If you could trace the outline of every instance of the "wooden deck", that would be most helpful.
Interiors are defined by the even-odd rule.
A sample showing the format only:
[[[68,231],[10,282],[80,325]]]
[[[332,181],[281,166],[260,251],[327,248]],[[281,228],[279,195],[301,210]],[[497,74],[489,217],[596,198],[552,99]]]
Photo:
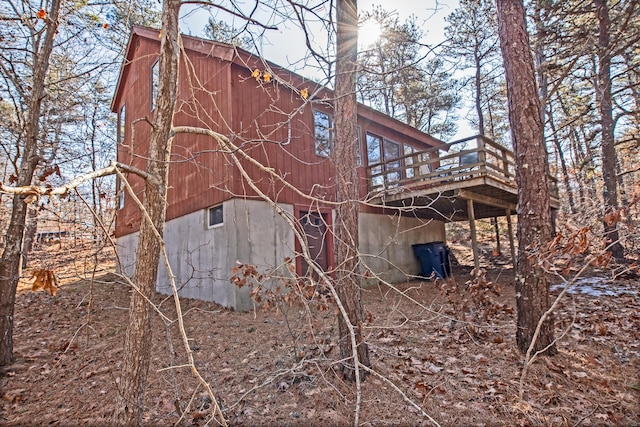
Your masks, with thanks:
[[[517,196],[513,153],[488,138],[478,135],[422,152],[415,152],[396,159],[372,165],[367,168],[368,189],[368,202],[381,205],[406,209],[419,216],[451,221],[470,220],[491,217],[509,216],[516,212]],[[553,177],[548,177],[551,193],[551,205],[554,210],[559,208],[557,182]]]

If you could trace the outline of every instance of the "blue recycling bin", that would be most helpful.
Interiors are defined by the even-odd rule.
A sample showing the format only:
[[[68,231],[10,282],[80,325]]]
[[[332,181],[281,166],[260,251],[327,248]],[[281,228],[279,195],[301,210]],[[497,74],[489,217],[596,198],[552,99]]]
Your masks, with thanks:
[[[434,272],[437,277],[445,279],[451,275],[450,256],[450,249],[442,242],[429,242],[431,243],[417,244],[412,245],[414,253],[419,262],[421,269],[420,276],[427,278],[431,277]]]

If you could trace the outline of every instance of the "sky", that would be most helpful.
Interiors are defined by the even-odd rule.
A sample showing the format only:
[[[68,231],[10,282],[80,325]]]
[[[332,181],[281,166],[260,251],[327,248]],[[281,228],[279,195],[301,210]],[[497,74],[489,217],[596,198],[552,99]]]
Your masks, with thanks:
[[[416,15],[416,22],[422,26],[425,37],[423,42],[431,46],[435,46],[444,40],[445,17],[456,9],[459,0],[358,0],[359,13],[372,10],[375,6],[379,6],[388,11],[395,11],[401,23],[412,15]],[[280,23],[277,30],[267,30],[265,34],[260,47],[262,55],[268,60],[274,63],[288,68],[306,77],[321,81],[317,71],[311,66],[303,67],[301,60],[306,54],[305,38],[303,33],[293,25],[288,25]],[[203,36],[203,30],[211,14],[200,8],[193,9],[183,8],[183,18],[181,22],[181,32],[195,36]],[[458,123],[458,132],[451,140],[461,139],[476,133],[469,126],[463,117]],[[376,33],[368,28],[359,35],[360,45],[373,42]],[[245,21],[235,20],[228,14],[218,13],[214,18],[218,20],[223,19],[234,27],[240,27]],[[322,43],[327,39],[321,34],[312,34],[315,38],[316,45],[323,47]],[[244,4],[249,8],[256,4],[254,0],[235,0],[240,4]],[[459,112],[461,117],[466,116],[466,108]],[[262,17],[258,13],[257,18]]]
[[[426,36],[425,42],[432,46],[444,40],[445,17],[455,9],[458,4],[458,0],[396,0],[392,1],[370,0],[358,0],[359,13],[372,10],[375,6],[379,6],[388,11],[396,12],[401,23],[412,15],[417,16],[417,22],[423,25],[423,29]],[[262,45],[263,53],[267,59],[280,65],[288,59],[305,54],[304,35],[292,25],[288,26],[280,24],[278,30],[266,30],[265,35],[265,40]],[[184,7],[183,18],[181,22],[181,31],[196,36],[203,36],[203,29],[211,15],[199,7],[196,12]],[[245,22],[227,14],[217,13],[214,18],[224,20],[234,27],[240,27]],[[365,33],[358,34],[361,42],[371,42],[375,34]],[[254,5],[254,1],[238,0],[238,4],[245,4],[249,8]],[[321,43],[323,38],[318,36],[316,42]],[[325,13],[323,6],[318,12]],[[260,14],[255,16],[260,20]]]

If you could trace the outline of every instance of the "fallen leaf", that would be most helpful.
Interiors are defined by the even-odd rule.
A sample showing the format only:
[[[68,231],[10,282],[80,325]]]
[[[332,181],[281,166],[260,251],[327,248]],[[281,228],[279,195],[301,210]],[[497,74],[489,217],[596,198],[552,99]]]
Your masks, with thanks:
[[[43,269],[34,271],[31,278],[35,278],[32,287],[32,291],[37,291],[41,289],[50,293],[51,296],[55,296],[59,287],[59,283],[57,278],[52,270],[45,270]]]
[[[442,371],[444,369],[441,367],[439,367],[435,365],[430,363],[428,367],[429,370],[434,373],[438,373]]]

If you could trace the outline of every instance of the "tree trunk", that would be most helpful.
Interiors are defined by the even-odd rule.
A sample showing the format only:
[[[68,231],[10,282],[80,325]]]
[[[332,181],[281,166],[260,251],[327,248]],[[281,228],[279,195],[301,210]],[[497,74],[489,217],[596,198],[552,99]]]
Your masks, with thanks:
[[[479,48],[477,44],[474,50],[475,72],[475,78],[474,82],[475,86],[475,103],[476,113],[478,117],[478,133],[485,136],[484,119],[484,115],[482,109],[482,98],[481,100],[482,93],[481,82],[482,78],[481,69],[481,60],[478,51]],[[494,137],[492,134],[492,138]]]
[[[5,235],[5,246],[0,263],[0,366],[11,364],[14,360],[12,339],[14,307],[17,285],[21,271],[21,259],[26,219],[28,208],[24,195],[14,195],[9,226]],[[46,95],[44,88],[50,58],[58,28],[58,18],[62,0],[52,0],[49,16],[45,19],[46,28],[41,46],[33,46],[33,77],[31,95],[27,100],[28,108],[24,141],[16,185],[18,187],[31,185],[35,171],[39,162],[38,151],[38,139],[40,135],[40,118],[42,103]]]
[[[94,179],[91,184],[92,194],[92,208],[95,215],[92,216],[93,223],[92,238],[93,242],[97,244],[102,239],[103,233],[100,232],[101,229],[100,222],[103,217],[102,206],[98,181]],[[96,144],[98,124],[97,120],[99,104],[100,103],[96,102],[93,109],[91,117],[91,138],[90,136],[91,151],[90,155],[91,167],[93,171],[97,171],[97,152],[98,152]]]
[[[27,268],[29,255],[33,247],[37,232],[38,207],[33,207],[27,210],[27,215],[25,221],[26,227],[24,233],[22,255],[21,268],[23,269]]]
[[[545,49],[543,36],[545,32],[544,19],[541,14],[540,5],[537,4],[535,10],[536,31],[538,35],[534,49],[535,51],[535,62],[537,71],[539,100],[545,100],[545,103],[539,102],[539,112],[541,121],[542,129],[543,146],[545,151],[545,167],[546,175],[550,175],[549,157],[547,149],[546,138],[544,131],[545,123],[545,119],[547,115],[547,104],[550,104],[548,97],[548,73],[547,60],[544,54]],[[551,228],[552,235],[555,234],[556,226],[556,210],[550,210]]]
[[[609,35],[610,19],[606,0],[593,0],[599,25],[598,46],[598,56],[597,91],[599,92],[602,153],[602,172],[604,184],[603,188],[604,214],[603,226],[606,240],[611,242],[610,251],[614,258],[619,261],[625,261],[624,248],[619,241],[619,235],[616,221],[608,221],[606,216],[615,212],[618,208],[616,169],[616,152],[614,142],[614,122],[612,113],[611,68],[610,36]]]
[[[568,199],[569,211],[571,214],[575,214],[576,210],[573,192],[571,185],[566,161],[564,151],[558,136],[554,120],[553,112],[550,102],[549,122],[553,137],[552,137],[556,150],[556,157],[560,163],[562,174],[562,179]]]
[[[551,223],[548,181],[540,178],[546,176],[545,148],[543,144],[543,129],[532,56],[526,26],[524,9],[522,1],[506,0],[497,0],[500,41],[506,77],[510,122],[516,165],[516,179],[518,187],[518,251],[516,275],[517,326],[516,339],[519,350],[525,353],[533,342],[536,328],[543,314],[549,307],[549,283],[544,271],[537,261],[535,253],[531,254],[531,248],[541,247],[551,239]],[[553,321],[550,316],[543,324],[534,346],[534,352],[548,347],[546,354],[555,354]]]
[[[357,0],[338,0],[337,5],[337,45],[335,102],[334,106],[335,118],[335,160],[337,187],[337,200],[340,204],[336,212],[335,235],[335,258],[337,290],[341,302],[345,308],[350,322],[354,330],[359,364],[370,366],[368,351],[363,335],[363,310],[359,280],[358,233],[358,206],[359,200],[356,152],[358,140],[356,126],[357,116],[356,91],[357,43]],[[338,315],[341,359],[345,360],[342,367],[346,379],[355,380],[355,374],[352,343],[349,326],[343,316]]]
[[[159,61],[160,78],[147,164],[147,172],[150,177],[145,181],[144,206],[152,223],[144,218],[141,225],[135,265],[134,282],[138,287],[138,291],[132,293],[128,326],[125,343],[123,367],[120,380],[120,392],[117,398],[114,419],[115,424],[135,426],[141,424],[144,406],[144,396],[151,353],[151,307],[148,301],[155,287],[160,253],[160,244],[154,232],[154,227],[162,237],[165,219],[167,186],[172,137],[171,132],[172,122],[177,93],[179,54],[179,40],[178,20],[181,0],[165,0],[163,7],[161,42]]]
[[[632,113],[633,120],[637,128],[640,129],[640,71],[634,63],[633,55],[628,51],[623,54],[623,56],[626,68],[626,74],[628,82],[627,84],[631,91],[634,101],[635,107]]]
[[[571,145],[572,157],[572,167],[575,171],[578,194],[578,205],[574,212],[585,211],[589,211],[588,200],[596,201],[595,194],[590,194],[593,186],[585,184],[591,184],[590,180],[586,178],[587,174],[584,173],[585,165],[589,165],[590,169],[593,165],[592,156],[588,141],[580,136],[576,126],[572,126],[569,130],[568,137]],[[563,112],[566,117],[572,117],[561,95],[556,97],[558,103]],[[582,149],[581,140],[585,142],[585,149]]]

